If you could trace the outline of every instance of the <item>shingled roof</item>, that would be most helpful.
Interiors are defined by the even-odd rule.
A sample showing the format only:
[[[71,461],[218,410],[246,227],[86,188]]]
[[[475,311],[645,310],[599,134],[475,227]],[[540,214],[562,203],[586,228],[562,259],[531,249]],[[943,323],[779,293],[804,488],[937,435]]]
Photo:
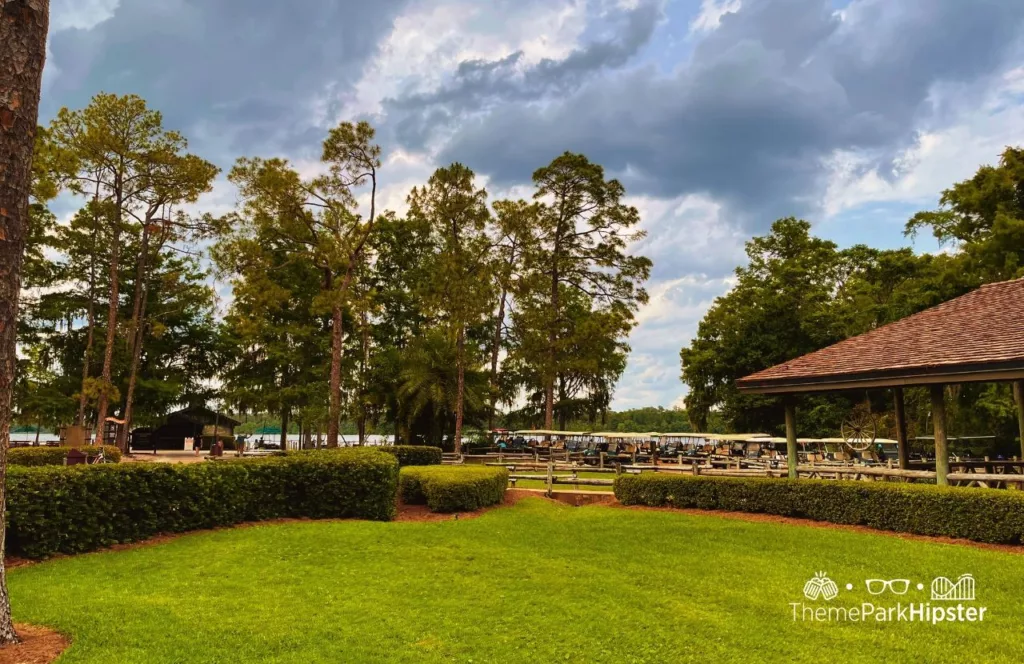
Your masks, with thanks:
[[[742,378],[735,383],[741,392],[768,393],[801,392],[889,386],[1024,379],[1024,278],[1011,281],[988,284],[960,297],[866,333]]]

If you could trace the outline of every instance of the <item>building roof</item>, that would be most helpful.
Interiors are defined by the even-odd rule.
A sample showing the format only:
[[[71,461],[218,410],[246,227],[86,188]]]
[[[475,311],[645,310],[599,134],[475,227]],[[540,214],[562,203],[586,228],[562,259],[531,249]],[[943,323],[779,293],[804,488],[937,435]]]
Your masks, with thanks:
[[[735,383],[740,391],[756,393],[787,393],[889,386],[1007,380],[1024,378],[1024,278],[1010,281],[988,284],[962,296],[866,333],[742,378]]]
[[[219,413],[202,406],[190,406],[190,407],[167,414],[167,421],[182,420],[201,425],[213,425],[216,423],[228,427],[238,426],[241,422],[229,417],[223,413]]]

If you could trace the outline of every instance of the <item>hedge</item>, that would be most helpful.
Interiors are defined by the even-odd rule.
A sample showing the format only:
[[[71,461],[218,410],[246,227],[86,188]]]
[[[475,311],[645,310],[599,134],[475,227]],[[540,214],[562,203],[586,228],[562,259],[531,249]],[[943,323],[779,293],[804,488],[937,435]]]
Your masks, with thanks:
[[[404,467],[400,472],[399,495],[405,504],[426,504],[432,512],[443,512],[470,511],[501,503],[508,484],[508,471],[503,468],[481,466],[477,467],[457,466]]]
[[[615,482],[615,495],[621,504],[737,511],[803,518],[840,524],[861,525],[877,529],[923,535],[952,537],[991,543],[1018,544],[1024,541],[1024,492],[898,483],[750,478],[702,477],[658,474],[620,475]]]
[[[33,466],[64,465],[65,458],[72,447],[20,447],[9,449],[8,454],[8,464],[14,466]],[[116,446],[102,446],[104,457],[107,462],[118,463],[121,458],[121,451]],[[100,448],[96,446],[86,446],[79,449],[87,454],[88,458],[91,459],[97,456]]]
[[[437,447],[412,445],[394,445],[392,446],[383,446],[380,449],[396,456],[401,467],[412,466],[417,466],[440,465],[443,459],[443,454],[441,448]]]
[[[275,458],[227,460],[194,464],[132,464],[8,469],[8,516],[7,549],[11,554],[40,559],[58,553],[81,553],[124,542],[138,541],[156,535],[283,517],[393,519],[399,469],[395,457],[367,447]]]

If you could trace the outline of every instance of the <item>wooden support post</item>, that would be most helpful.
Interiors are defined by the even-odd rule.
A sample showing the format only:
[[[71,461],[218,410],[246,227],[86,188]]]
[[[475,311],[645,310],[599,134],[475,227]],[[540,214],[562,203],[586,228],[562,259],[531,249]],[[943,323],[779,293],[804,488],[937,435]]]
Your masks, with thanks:
[[[907,433],[904,392],[902,387],[895,387],[893,391],[898,449],[897,450],[899,467],[905,469],[909,468],[909,459]]]
[[[796,411],[795,404],[792,398],[787,397],[785,400],[785,416],[787,447],[788,478],[793,479],[797,479],[797,464],[798,460],[796,426]]]
[[[936,470],[936,484],[943,486],[948,485],[949,461],[948,445],[946,434],[946,415],[943,385],[932,385],[930,388],[935,444]]]
[[[1013,392],[1016,405],[1018,424],[1021,446],[1022,455],[1024,455],[1024,380],[1017,380],[1013,382]]]
[[[599,467],[600,469],[604,469],[605,465],[605,453],[606,452],[603,451],[599,452]]]

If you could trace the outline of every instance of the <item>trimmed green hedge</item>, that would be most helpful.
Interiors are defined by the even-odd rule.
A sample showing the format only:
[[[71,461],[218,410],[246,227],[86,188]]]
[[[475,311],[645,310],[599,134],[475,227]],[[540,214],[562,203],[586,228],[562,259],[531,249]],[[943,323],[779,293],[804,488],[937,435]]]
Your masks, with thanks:
[[[407,504],[426,504],[431,511],[443,512],[469,511],[501,503],[508,484],[508,471],[504,468],[481,466],[429,466],[403,468],[400,473],[399,492],[402,501]]]
[[[391,519],[395,516],[398,467],[395,457],[368,447],[272,458],[227,460],[194,464],[133,464],[9,469],[7,489],[8,515],[7,549],[11,554],[40,559],[57,553],[80,553],[120,543],[138,541],[156,535],[283,517]]]
[[[624,505],[664,506],[762,513],[842,524],[859,525],[884,530],[924,535],[953,537],[992,543],[1018,544],[1024,541],[1024,492],[898,483],[750,478],[700,477],[660,474],[620,475],[615,482],[615,496]]]
[[[14,466],[42,466],[55,465],[62,466],[68,453],[73,448],[67,447],[21,447],[9,449],[8,454],[8,464]],[[102,446],[106,462],[118,463],[121,458],[121,452],[116,446]],[[96,446],[85,446],[80,449],[91,459],[97,456],[100,448]]]
[[[381,450],[395,455],[397,458],[401,467],[412,466],[417,466],[440,465],[443,459],[441,448],[428,446],[403,445],[382,446]]]

